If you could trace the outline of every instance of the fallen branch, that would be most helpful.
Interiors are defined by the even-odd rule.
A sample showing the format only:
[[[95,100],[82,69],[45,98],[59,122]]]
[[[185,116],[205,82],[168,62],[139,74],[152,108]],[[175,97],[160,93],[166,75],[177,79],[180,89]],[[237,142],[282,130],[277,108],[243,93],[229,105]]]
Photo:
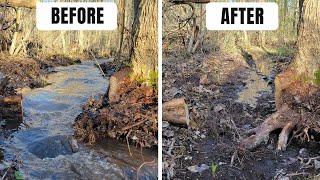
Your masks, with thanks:
[[[121,129],[121,131],[124,131],[132,128],[141,124],[142,124],[148,120],[149,119],[146,119],[142,120],[131,125],[126,126]]]
[[[95,61],[97,66],[98,66],[99,69],[102,74],[103,77],[106,78],[106,76],[104,72],[101,67],[96,58],[92,52],[91,50],[90,53]]]

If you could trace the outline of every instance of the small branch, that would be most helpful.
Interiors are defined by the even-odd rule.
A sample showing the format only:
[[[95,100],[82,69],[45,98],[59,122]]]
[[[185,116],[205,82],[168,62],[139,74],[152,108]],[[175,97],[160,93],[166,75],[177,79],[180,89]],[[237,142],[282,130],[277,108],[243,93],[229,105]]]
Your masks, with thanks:
[[[90,53],[93,57],[98,67],[101,72],[103,77],[106,78],[106,76],[101,67],[97,60],[91,50]]]
[[[142,124],[148,120],[149,119],[145,119],[143,120],[142,120],[131,125],[126,126],[121,129],[123,131],[130,129],[141,124]]]

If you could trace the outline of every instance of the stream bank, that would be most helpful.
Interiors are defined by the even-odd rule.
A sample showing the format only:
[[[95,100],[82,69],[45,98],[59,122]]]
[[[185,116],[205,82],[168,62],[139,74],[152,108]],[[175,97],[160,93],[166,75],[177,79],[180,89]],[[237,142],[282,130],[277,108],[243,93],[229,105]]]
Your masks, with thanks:
[[[128,151],[130,154],[130,144],[141,148],[152,148],[156,154],[158,143],[158,125],[157,112],[158,104],[157,91],[152,87],[150,87],[144,83],[140,83],[136,80],[132,80],[130,76],[132,71],[130,67],[125,67],[111,75],[109,90],[98,100],[89,100],[83,108],[82,112],[75,121],[75,138],[89,145],[92,145],[102,140],[109,138],[114,138],[127,143],[128,145]],[[115,66],[108,62],[100,65],[106,75],[113,71]]]
[[[0,140],[4,158],[3,167],[10,165],[10,169],[5,168],[3,172],[13,172],[13,174],[7,174],[7,179],[19,172],[25,179],[43,179],[47,178],[54,179],[101,179],[105,178],[120,179],[156,179],[157,175],[157,169],[150,163],[144,164],[145,161],[149,162],[156,161],[156,154],[147,150],[142,151],[132,146],[131,149],[132,157],[123,147],[127,148],[127,144],[113,141],[101,142],[97,142],[94,146],[88,147],[76,142],[73,136],[73,127],[74,119],[81,113],[83,105],[90,99],[98,100],[107,91],[108,85],[108,80],[102,77],[99,69],[95,66],[95,62],[87,61],[80,64],[53,68],[51,73],[45,76],[45,81],[49,83],[47,86],[22,92],[23,98],[24,120],[15,131],[10,132],[10,136],[6,136]]]

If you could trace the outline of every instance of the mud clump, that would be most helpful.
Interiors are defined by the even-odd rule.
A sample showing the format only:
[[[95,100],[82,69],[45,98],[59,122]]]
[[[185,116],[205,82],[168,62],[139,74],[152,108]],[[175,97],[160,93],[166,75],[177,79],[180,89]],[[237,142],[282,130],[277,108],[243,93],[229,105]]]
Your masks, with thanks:
[[[74,126],[75,132],[74,136],[81,142],[91,145],[100,140],[107,138],[114,138],[122,140],[126,140],[132,144],[142,147],[148,147],[157,146],[157,135],[158,131],[157,112],[157,96],[155,91],[151,88],[143,84],[131,80],[129,76],[128,69],[125,69],[114,74],[110,79],[116,79],[116,81],[110,81],[110,88],[106,95],[97,100],[90,99],[83,108],[83,112],[76,118]],[[113,98],[112,96],[116,96],[118,98]],[[111,84],[116,83],[116,86]],[[124,74],[128,74],[125,77]]]

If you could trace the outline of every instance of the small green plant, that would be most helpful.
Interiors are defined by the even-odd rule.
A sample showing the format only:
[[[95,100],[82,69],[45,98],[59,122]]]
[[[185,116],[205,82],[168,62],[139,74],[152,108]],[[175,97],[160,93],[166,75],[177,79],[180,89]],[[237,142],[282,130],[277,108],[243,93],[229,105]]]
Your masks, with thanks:
[[[319,69],[314,73],[315,79],[315,84],[319,86],[320,84],[320,69]]]
[[[211,173],[214,177],[215,176],[218,168],[218,165],[214,162],[212,162],[211,165]]]
[[[277,51],[278,56],[291,56],[296,53],[294,52],[297,51],[293,48],[287,45],[282,45],[284,46],[279,47]]]
[[[150,71],[149,73],[149,77],[147,81],[148,85],[154,88],[157,88],[158,80],[158,72],[156,71]]]
[[[16,180],[23,180],[24,179],[22,175],[19,171],[15,171],[14,175]]]

